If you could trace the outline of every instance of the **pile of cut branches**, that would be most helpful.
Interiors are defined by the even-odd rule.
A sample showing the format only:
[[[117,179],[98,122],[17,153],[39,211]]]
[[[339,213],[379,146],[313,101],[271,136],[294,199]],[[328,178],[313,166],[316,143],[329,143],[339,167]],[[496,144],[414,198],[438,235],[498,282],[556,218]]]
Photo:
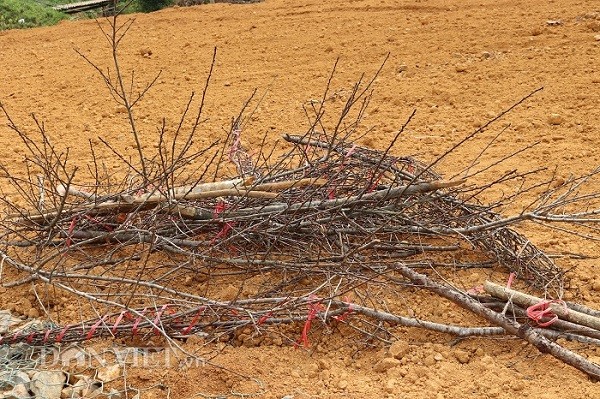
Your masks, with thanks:
[[[37,122],[38,138],[19,127],[0,103],[9,125],[28,150],[25,177],[1,165],[9,187],[2,197],[6,212],[0,223],[0,239],[4,287],[31,284],[48,319],[58,316],[50,309],[47,288],[79,298],[98,316],[63,324],[53,322],[37,329],[13,331],[0,338],[2,344],[22,342],[43,345],[111,336],[160,334],[171,340],[199,334],[222,339],[249,325],[259,334],[271,325],[303,324],[299,343],[307,345],[311,323],[344,323],[363,333],[379,336],[399,325],[427,329],[461,336],[513,334],[597,378],[600,368],[554,342],[560,337],[596,345],[599,338],[597,324],[574,329],[572,324],[554,323],[542,328],[547,312],[536,321],[521,318],[529,312],[508,301],[498,308],[498,300],[464,292],[438,274],[440,270],[482,267],[503,268],[550,298],[562,299],[565,280],[561,268],[513,227],[523,222],[535,222],[584,235],[597,231],[600,193],[588,190],[599,171],[556,185],[547,180],[525,184],[535,173],[508,172],[492,182],[477,184],[470,182],[487,167],[472,171],[482,152],[461,178],[445,180],[433,170],[439,162],[521,102],[466,137],[429,165],[392,152],[405,127],[398,132],[384,152],[357,146],[356,139],[374,79],[354,85],[335,126],[328,130],[323,120],[328,89],[315,110],[308,131],[302,135],[283,135],[289,148],[280,155],[263,144],[258,153],[250,154],[242,146],[243,111],[233,123],[227,139],[194,151],[194,139],[199,127],[208,82],[188,133],[183,133],[193,95],[169,143],[164,125],[159,134],[156,156],[146,157],[139,142],[132,108],[142,98],[128,99],[117,67],[116,78],[102,74],[114,97],[126,107],[139,157],[136,163],[103,140],[128,172],[116,178],[94,154],[88,177],[70,164],[67,151],[62,151],[52,143],[42,123]],[[431,290],[492,323],[491,328],[448,325],[409,317],[390,311],[382,291],[399,294],[409,286]],[[499,213],[518,197],[542,187],[542,192],[533,204],[513,217]],[[491,205],[480,200],[489,188],[512,182],[519,188]],[[115,51],[120,40],[115,16],[107,36]],[[214,286],[222,283],[235,289],[226,295]]]

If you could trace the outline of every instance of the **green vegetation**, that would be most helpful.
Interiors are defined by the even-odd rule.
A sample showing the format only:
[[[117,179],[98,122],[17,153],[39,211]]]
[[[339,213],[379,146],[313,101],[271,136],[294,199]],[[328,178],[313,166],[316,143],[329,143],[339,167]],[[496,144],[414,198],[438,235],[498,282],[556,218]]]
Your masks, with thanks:
[[[0,30],[19,28],[26,28],[40,26],[57,24],[60,20],[68,18],[68,16],[52,9],[52,8],[33,0],[0,0]],[[60,3],[55,0],[48,0],[48,3]]]
[[[147,12],[155,11],[164,8],[173,4],[173,0],[137,0],[133,2],[138,4],[140,11]]]
[[[69,15],[53,10],[51,7],[58,4],[65,4],[78,1],[79,0],[0,0],[0,30],[23,28],[27,28],[53,25],[64,19],[68,19]],[[174,4],[174,0],[118,0],[121,6],[125,4],[130,3],[125,10],[126,13],[137,12],[149,12],[158,10]],[[91,18],[100,16],[99,11],[89,11],[84,14]]]

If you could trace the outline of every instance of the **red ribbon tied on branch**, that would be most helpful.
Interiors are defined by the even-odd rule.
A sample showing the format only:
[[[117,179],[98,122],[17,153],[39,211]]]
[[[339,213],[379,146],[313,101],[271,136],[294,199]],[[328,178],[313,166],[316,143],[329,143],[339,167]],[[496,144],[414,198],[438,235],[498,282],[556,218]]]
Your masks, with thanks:
[[[553,311],[550,304],[556,303],[560,304],[564,307],[565,311],[568,309],[566,303],[561,300],[545,300],[538,303],[527,308],[526,313],[529,318],[536,322],[537,326],[542,327],[547,327],[551,325],[556,322],[559,318]],[[542,319],[545,318],[550,318],[550,320],[543,322]]]

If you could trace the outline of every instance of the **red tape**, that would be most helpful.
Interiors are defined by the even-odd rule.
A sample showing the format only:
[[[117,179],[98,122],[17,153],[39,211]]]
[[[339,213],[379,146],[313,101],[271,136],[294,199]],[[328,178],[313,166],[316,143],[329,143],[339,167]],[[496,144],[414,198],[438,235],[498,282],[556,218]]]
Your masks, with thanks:
[[[529,318],[536,322],[539,327],[547,327],[551,325],[556,322],[559,318],[552,310],[550,305],[554,303],[558,303],[563,305],[566,311],[568,309],[565,302],[561,300],[544,300],[540,302],[527,308],[526,313]],[[540,321],[544,318],[550,318],[550,320],[544,322]]]
[[[72,326],[68,325],[64,327],[56,338],[55,341],[55,343],[60,343],[64,337],[64,336],[69,328]]]
[[[155,335],[160,335],[161,333],[160,328],[159,330],[158,326],[160,323],[160,319],[165,310],[167,309],[169,305],[168,304],[164,304],[161,309],[157,312],[154,320],[153,323],[155,325],[154,330]]]
[[[111,332],[114,336],[115,335],[117,328],[119,324],[122,320],[123,318],[128,312],[129,311],[125,310],[121,312],[117,318],[111,330]]]
[[[182,330],[182,335],[188,335],[188,334],[197,322],[202,315],[203,315],[206,308],[207,307],[203,306],[198,309],[198,310],[196,314],[188,326]]]
[[[91,339],[93,335],[99,326],[105,321],[108,316],[107,314],[100,319],[91,327],[89,332],[86,334],[85,339],[86,340],[87,340]]]
[[[297,348],[301,343],[306,349],[310,344],[308,338],[308,334],[311,328],[312,322],[316,317],[319,312],[324,309],[323,305],[320,302],[316,301],[308,304],[309,309],[306,321],[305,323],[300,337],[296,344]],[[315,300],[317,299],[315,296]]]
[[[144,308],[140,313],[140,316],[137,317],[132,327],[132,334],[134,337],[137,333],[139,324],[142,320],[143,316],[147,309],[148,308]]]
[[[72,234],[75,228],[78,218],[76,215],[72,220],[69,226],[67,234],[68,234],[67,238],[66,245],[67,248],[71,246],[72,240]]]

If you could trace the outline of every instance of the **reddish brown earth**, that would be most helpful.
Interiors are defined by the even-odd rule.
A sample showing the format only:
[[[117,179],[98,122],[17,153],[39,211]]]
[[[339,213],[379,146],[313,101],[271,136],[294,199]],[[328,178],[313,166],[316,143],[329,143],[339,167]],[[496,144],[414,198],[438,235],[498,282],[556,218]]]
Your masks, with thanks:
[[[159,79],[137,110],[144,145],[150,151],[163,116],[171,125],[177,121],[191,91],[202,90],[215,45],[219,53],[207,98],[204,128],[198,146],[221,136],[254,88],[266,95],[242,133],[247,147],[257,146],[265,132],[273,143],[282,132],[303,132],[308,124],[301,106],[321,97],[336,57],[341,58],[330,90],[342,100],[362,72],[373,75],[389,52],[390,56],[379,77],[363,125],[374,129],[359,143],[383,149],[414,108],[417,113],[393,152],[430,161],[486,121],[542,85],[545,89],[504,117],[489,135],[472,141],[454,151],[437,169],[448,177],[468,166],[489,138],[508,125],[507,130],[485,154],[488,162],[538,141],[539,145],[505,162],[500,170],[550,168],[539,177],[548,177],[555,169],[560,179],[587,172],[600,164],[600,6],[594,1],[560,0],[499,1],[383,0],[323,1],[309,0],[270,0],[250,5],[215,4],[188,8],[174,8],[138,16],[121,47],[121,65],[126,72],[134,69],[139,90],[161,70]],[[395,336],[409,347],[399,366],[382,373],[372,367],[387,354],[387,347],[361,350],[354,334],[349,341],[343,331],[318,332],[307,351],[268,340],[258,347],[222,345],[212,362],[262,381],[265,391],[257,397],[326,398],[330,397],[481,398],[600,398],[600,388],[579,372],[515,339],[472,339],[450,347],[452,337],[398,328]],[[98,74],[73,50],[78,49],[103,69],[110,64],[110,52],[95,21],[78,21],[47,28],[0,32],[0,97],[17,123],[31,127],[31,112],[43,120],[52,139],[71,149],[71,157],[83,167],[90,159],[88,140],[97,145],[101,136],[135,156],[123,110],[114,104]],[[257,390],[254,384],[214,367],[162,367],[158,354],[149,367],[131,367],[126,383],[137,388],[151,387],[141,397],[203,398],[199,393]],[[552,253],[586,253],[591,259],[557,258],[558,265],[571,270],[571,286],[566,298],[600,309],[600,279],[596,257],[600,256],[599,243],[523,226],[522,231],[536,244]],[[2,121],[0,128],[0,157],[19,169],[25,151]],[[423,296],[414,306],[419,316],[445,321],[460,315],[453,306],[438,310],[432,297]],[[18,304],[29,291],[0,288],[0,309],[24,311]],[[489,272],[472,272],[464,286],[483,282]],[[600,359],[600,350],[575,346],[594,361]],[[494,178],[499,169],[476,176],[480,183]],[[187,341],[183,348],[196,351],[201,343]],[[108,151],[96,146],[110,164]],[[550,121],[551,114],[560,114],[559,121]],[[200,350],[214,353],[214,347]]]

